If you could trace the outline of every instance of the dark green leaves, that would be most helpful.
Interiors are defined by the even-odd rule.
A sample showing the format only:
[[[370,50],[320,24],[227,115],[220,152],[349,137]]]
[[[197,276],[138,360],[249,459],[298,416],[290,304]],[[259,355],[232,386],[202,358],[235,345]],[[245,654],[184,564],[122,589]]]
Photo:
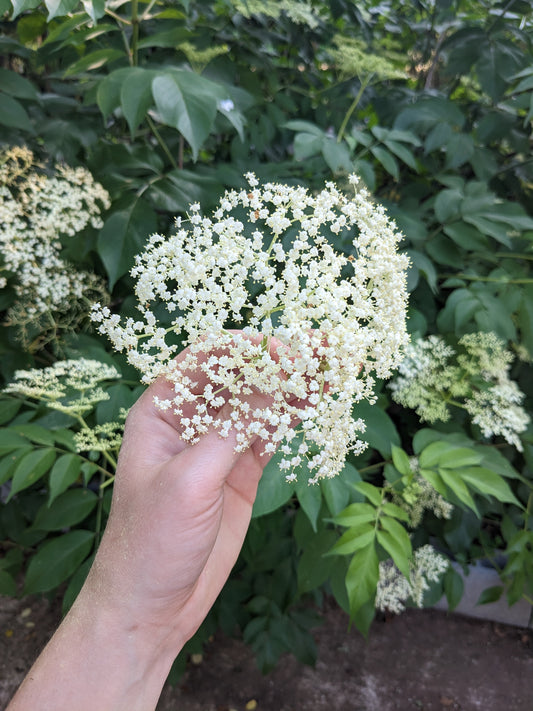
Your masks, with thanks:
[[[42,546],[36,555],[32,558],[27,571],[24,588],[24,594],[33,594],[52,590],[72,575],[89,553],[93,544],[94,533],[84,530],[76,530],[62,535],[49,541]]]

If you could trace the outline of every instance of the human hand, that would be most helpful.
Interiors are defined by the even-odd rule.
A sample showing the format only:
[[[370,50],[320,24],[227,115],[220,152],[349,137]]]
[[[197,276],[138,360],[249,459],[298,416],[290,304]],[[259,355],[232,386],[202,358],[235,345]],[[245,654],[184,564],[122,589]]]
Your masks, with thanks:
[[[146,711],[154,708],[173,660],[204,619],[225,582],[237,558],[248,527],[259,480],[270,455],[263,453],[263,441],[253,441],[246,450],[236,453],[234,430],[224,440],[214,428],[202,436],[193,446],[180,439],[180,419],[170,411],[158,410],[153,398],[167,399],[172,393],[172,384],[160,378],[145,391],[128,415],[118,466],[110,515],[103,539],[87,580],[71,611],[24,681],[8,711],[72,711]],[[251,409],[270,406],[272,397],[257,392],[246,396]],[[202,372],[193,373],[200,392],[208,377]],[[269,346],[273,359],[280,343],[273,338]],[[213,417],[228,418],[227,404]]]

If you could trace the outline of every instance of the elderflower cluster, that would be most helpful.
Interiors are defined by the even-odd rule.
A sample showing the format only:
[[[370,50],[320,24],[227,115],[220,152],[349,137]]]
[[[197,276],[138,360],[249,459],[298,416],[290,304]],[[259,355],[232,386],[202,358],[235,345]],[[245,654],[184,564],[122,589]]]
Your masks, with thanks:
[[[443,556],[436,552],[432,545],[425,545],[414,551],[413,559],[410,565],[410,577],[408,581],[391,560],[380,562],[379,567],[379,578],[376,596],[375,607],[383,611],[388,611],[398,614],[405,610],[405,603],[410,599],[417,607],[423,607],[424,594],[430,587],[429,582],[438,582],[440,578],[446,571],[450,562]]]
[[[364,431],[364,422],[351,416],[354,404],[364,399],[373,400],[374,377],[389,377],[401,360],[401,352],[407,341],[405,272],[409,259],[396,251],[401,236],[381,206],[374,204],[355,176],[350,179],[354,193],[349,199],[330,182],[315,196],[304,188],[268,183],[261,187],[253,174],[247,174],[249,189],[226,192],[212,216],[203,216],[199,204],[190,205],[188,227],[178,218],[173,236],[153,235],[132,270],[140,318],[123,320],[97,303],[92,314],[100,332],[107,335],[117,350],[126,351],[129,362],[140,370],[146,383],[162,375],[173,385],[173,396],[156,404],[181,418],[183,440],[193,443],[212,426],[223,438],[233,433],[236,451],[243,451],[255,437],[263,441],[266,453],[281,447],[283,457],[280,466],[288,479],[296,479],[296,470],[306,463],[311,482],[335,475],[342,469],[347,451],[361,452],[366,445],[357,435]],[[263,407],[249,405],[249,396],[258,392],[266,396]],[[349,241],[349,254],[334,248],[344,238]],[[190,346],[178,362],[174,359],[183,346]],[[302,421],[297,433],[290,427],[295,419]]]
[[[112,422],[108,422],[91,427],[83,426],[80,430],[74,434],[74,443],[78,452],[100,452],[119,451],[122,441],[125,421],[128,411],[121,407],[119,421]]]
[[[402,508],[409,516],[409,524],[411,528],[418,528],[426,511],[430,511],[438,518],[449,519],[453,511],[453,505],[446,501],[442,495],[436,491],[430,482],[420,475],[418,457],[411,457],[410,464],[413,476],[400,492],[391,487],[392,499],[394,503]]]
[[[60,236],[72,237],[89,225],[95,228],[102,227],[101,211],[110,205],[108,193],[95,181],[86,169],[56,165],[54,175],[47,174],[36,164],[32,152],[23,147],[14,147],[0,154],[0,238],[1,258],[0,271],[8,272],[8,277],[2,276],[0,285],[6,286],[9,276],[14,277],[14,288],[18,301],[8,314],[8,321],[24,330],[32,323],[43,329],[43,323],[53,321],[53,314],[70,314],[75,323],[81,302],[86,301],[81,310],[89,311],[88,302],[106,296],[103,282],[93,274],[76,270],[62,258]]]
[[[43,369],[20,370],[15,372],[13,381],[4,388],[4,392],[20,395],[43,402],[50,408],[70,415],[78,419],[84,414],[91,411],[98,402],[109,399],[109,394],[98,384],[104,381],[119,378],[120,374],[115,368],[99,361],[82,358],[78,360],[63,360]]]
[[[438,420],[447,421],[450,417],[450,405],[462,407],[471,415],[473,424],[478,425],[486,438],[498,435],[521,451],[522,447],[519,434],[527,428],[530,418],[521,405],[525,396],[508,374],[513,357],[505,348],[505,344],[493,333],[478,332],[461,337],[458,345],[460,352],[445,343],[441,336],[429,336],[426,340],[420,339],[407,347],[404,360],[399,367],[399,376],[389,384],[394,400],[402,405],[416,410],[421,419],[431,422]]]

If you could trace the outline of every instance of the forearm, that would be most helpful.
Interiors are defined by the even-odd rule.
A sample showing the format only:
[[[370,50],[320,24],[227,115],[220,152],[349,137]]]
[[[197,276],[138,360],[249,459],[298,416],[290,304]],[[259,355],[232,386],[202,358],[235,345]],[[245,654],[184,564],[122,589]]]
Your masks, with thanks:
[[[117,621],[117,614],[88,590],[84,590],[55,634],[32,668],[6,711],[96,711],[149,711],[155,709],[162,688],[174,658],[178,651],[169,639],[165,630],[144,629],[137,625]]]

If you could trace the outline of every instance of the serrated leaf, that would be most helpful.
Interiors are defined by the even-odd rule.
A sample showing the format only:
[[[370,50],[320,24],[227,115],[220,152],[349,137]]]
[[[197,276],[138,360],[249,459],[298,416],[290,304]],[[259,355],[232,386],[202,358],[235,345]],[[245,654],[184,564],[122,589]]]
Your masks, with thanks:
[[[48,503],[49,507],[53,503],[57,496],[61,494],[80,477],[82,461],[80,457],[76,454],[64,454],[57,459],[50,472],[49,479],[49,496]]]
[[[152,90],[158,112],[162,122],[177,129],[181,133],[191,146],[194,160],[196,160],[201,146],[210,133],[216,116],[218,96],[220,89],[212,83],[190,72],[184,71],[176,71],[171,73],[161,74],[154,79],[152,85]]]
[[[27,488],[33,484],[46,474],[55,460],[56,454],[54,450],[50,448],[45,448],[32,451],[24,456],[19,462],[13,474],[11,490],[8,497],[8,501],[17,493]]]
[[[457,469],[471,466],[479,464],[483,458],[482,454],[471,449],[458,447],[442,452],[438,460],[438,466],[447,468],[448,469]]]
[[[295,160],[299,161],[304,160],[312,156],[316,155],[321,151],[323,140],[323,138],[314,134],[306,133],[300,133],[295,136],[293,146]]]
[[[429,468],[437,466],[440,462],[441,457],[445,455],[455,448],[448,443],[442,441],[438,441],[430,444],[421,451],[419,462],[421,468]]]
[[[384,502],[381,507],[381,511],[387,515],[406,522],[410,522],[410,518],[406,511],[391,502]]]
[[[121,90],[123,83],[132,71],[132,67],[123,67],[112,72],[99,82],[97,90],[96,99],[99,109],[106,120],[112,112],[119,107]]]
[[[332,172],[336,173],[341,170],[348,172],[353,171],[353,166],[349,150],[345,142],[338,143],[333,139],[327,138],[322,143],[321,149],[323,157]]]
[[[55,588],[63,582],[73,574],[89,553],[93,544],[94,532],[83,530],[76,530],[62,535],[44,544],[32,558],[29,564],[25,579],[24,590],[24,595],[46,592]]]
[[[324,138],[325,134],[323,130],[313,123],[301,120],[292,120],[282,124],[281,128],[284,128],[303,133],[308,133],[320,138]]]
[[[41,0],[11,0],[11,4],[13,8],[13,11],[10,16],[10,19],[13,20],[20,14],[28,10],[33,10],[41,4]]]
[[[27,454],[33,450],[30,445],[21,447],[6,455],[0,460],[0,485],[9,480],[12,476],[19,461]]]

